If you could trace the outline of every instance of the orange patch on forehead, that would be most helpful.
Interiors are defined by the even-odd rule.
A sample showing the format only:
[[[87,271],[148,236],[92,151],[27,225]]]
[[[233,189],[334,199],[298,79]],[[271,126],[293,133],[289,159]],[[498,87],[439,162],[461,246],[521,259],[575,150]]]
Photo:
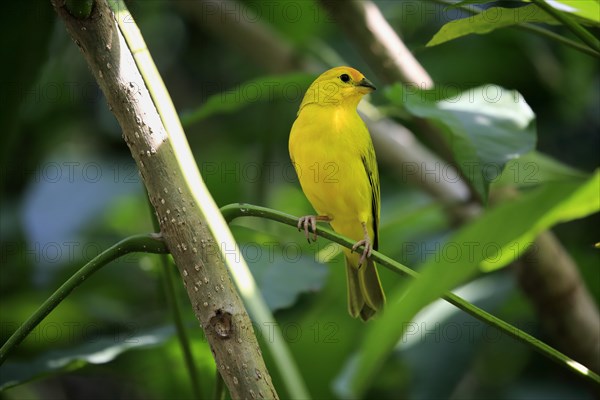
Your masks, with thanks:
[[[339,76],[343,74],[347,74],[351,76],[352,80],[356,81],[360,81],[364,76],[357,70],[351,67],[343,66],[339,67],[335,67],[325,72],[320,76],[318,80],[331,79],[331,78]]]
[[[348,72],[351,77],[354,81],[360,81],[363,77],[362,73],[361,73],[357,70],[353,68],[348,68]]]

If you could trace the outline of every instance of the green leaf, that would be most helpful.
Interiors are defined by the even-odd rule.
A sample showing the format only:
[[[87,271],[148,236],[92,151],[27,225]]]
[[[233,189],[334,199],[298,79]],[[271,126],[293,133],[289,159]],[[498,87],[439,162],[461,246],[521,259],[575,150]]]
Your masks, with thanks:
[[[492,182],[492,187],[497,188],[505,186],[518,186],[522,187],[538,185],[544,182],[574,179],[585,179],[589,177],[589,174],[562,163],[545,154],[535,151],[533,151],[517,159],[511,160],[507,163],[501,176]]]
[[[535,115],[518,91],[510,91],[495,85],[486,85],[455,94],[451,88],[440,87],[431,91],[417,91],[398,84],[387,91],[387,96],[395,104],[405,107],[407,111],[413,115],[428,119],[437,125],[445,136],[456,160],[464,175],[468,178],[483,200],[487,200],[488,184],[498,178],[507,162],[531,151],[535,146],[536,141],[535,124]],[[457,179],[451,176],[442,176],[443,179]]]
[[[211,116],[219,114],[227,114],[236,112],[252,104],[269,102],[297,100],[315,78],[314,74],[300,73],[284,75],[276,76],[267,76],[246,82],[230,90],[215,94],[208,97],[206,101],[202,105],[192,112],[184,113],[181,118],[182,124],[188,126]]]
[[[600,210],[600,170],[593,177],[584,181],[551,182],[525,193],[520,197],[492,209],[453,235],[436,255],[427,260],[419,277],[405,284],[402,290],[391,293],[387,308],[380,318],[369,325],[364,341],[369,346],[361,346],[355,362],[348,366],[344,374],[350,374],[351,392],[358,397],[364,393],[385,359],[404,334],[407,327],[419,310],[478,272],[480,266],[498,268],[522,254],[537,234],[555,224],[583,217]]]
[[[426,45],[428,47],[438,45],[454,39],[462,37],[471,34],[486,34],[497,29],[514,25],[521,23],[536,23],[559,24],[554,18],[543,11],[535,5],[531,4],[523,7],[511,8],[493,7],[483,11],[475,15],[449,22],[442,26],[440,29]]]
[[[473,358],[484,344],[489,341],[483,332],[490,328],[442,299],[434,302],[417,314],[413,320],[409,322],[405,334],[395,346],[393,353],[377,377],[373,387],[380,391],[381,375],[395,373],[394,382],[402,379],[398,370],[394,371],[393,364],[394,360],[401,361],[411,377],[436,376],[436,380],[420,379],[412,380],[407,384],[408,392],[405,398],[416,399],[441,399],[449,397],[473,362]],[[456,291],[463,299],[488,311],[495,311],[505,304],[508,294],[514,290],[515,280],[509,273],[484,276],[463,286]],[[357,398],[348,388],[352,387],[353,374],[339,374],[333,385],[340,399]],[[512,338],[505,336],[493,341],[493,346],[501,346],[506,343],[515,344]],[[351,358],[347,363],[351,365],[355,358]],[[351,372],[351,369],[345,368],[344,372]]]
[[[598,190],[600,186],[600,175],[598,173],[582,186],[580,180],[572,181],[553,182],[534,190],[525,197],[499,206],[491,211],[484,221],[474,228],[470,238],[478,236],[484,238],[485,230],[492,226],[500,226],[503,221],[510,221],[510,228],[503,230],[489,241],[498,250],[488,252],[480,262],[480,266],[485,272],[501,268],[522,256],[527,249],[531,246],[538,234],[556,224],[584,217],[600,210],[600,196]]]
[[[149,347],[159,345],[175,334],[172,326],[164,326],[130,334],[124,333],[98,338],[94,338],[79,346],[61,350],[54,350],[41,355],[35,359],[25,362],[7,362],[0,367],[0,391],[36,378],[64,371],[69,371],[83,367],[88,364],[103,364],[111,361],[121,354],[129,350]]]
[[[600,24],[600,2],[597,0],[545,0],[547,4],[560,11],[570,13],[582,18],[593,22],[596,24]],[[527,2],[531,0],[523,0]]]
[[[497,1],[499,0],[463,0],[448,6],[450,7],[448,8],[455,8],[463,6],[466,6],[474,4],[485,4]]]
[[[301,294],[320,291],[326,283],[329,272],[327,265],[317,262],[314,253],[314,249],[309,250],[298,244],[298,239],[303,239],[302,233],[294,232],[295,238],[289,241],[249,228],[238,226],[233,226],[233,231],[240,247],[241,254],[246,260],[265,300],[271,311],[275,311],[290,307],[295,304]],[[329,245],[325,248],[327,255],[335,250],[334,246]]]
[[[287,246],[280,256],[278,255],[274,258],[272,263],[260,265],[262,270],[258,279],[261,290],[268,305],[272,311],[287,308],[296,303],[300,294],[305,293],[313,293],[322,289],[326,281],[329,271],[326,265],[317,263],[314,256],[302,255],[298,252],[301,248]],[[255,272],[257,268],[253,268],[253,273]]]

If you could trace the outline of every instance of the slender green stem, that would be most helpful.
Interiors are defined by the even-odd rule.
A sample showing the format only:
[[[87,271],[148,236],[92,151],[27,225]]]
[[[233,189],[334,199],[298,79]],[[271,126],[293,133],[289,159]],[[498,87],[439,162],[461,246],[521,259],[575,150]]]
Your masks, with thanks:
[[[530,0],[541,9],[553,17],[569,29],[574,34],[590,47],[596,51],[600,51],[600,42],[587,30],[579,24],[569,15],[556,9],[542,0]]]
[[[589,47],[560,35],[542,27],[529,23],[521,23],[514,25],[514,27],[540,35],[570,47],[594,57],[600,58],[600,53]],[[436,3],[449,6],[453,6],[457,8],[472,14],[477,14],[482,11],[479,7],[472,5],[458,5],[451,3],[446,0],[430,0]]]
[[[447,292],[442,298],[468,314],[487,324],[493,326],[519,341],[532,347],[543,355],[571,370],[571,371],[596,383],[600,383],[600,376],[569,357],[523,331],[479,308],[451,292]],[[297,226],[298,218],[289,215],[278,211],[263,207],[246,204],[231,204],[220,208],[224,218],[229,222],[238,217],[249,216],[265,218],[295,227]],[[381,265],[394,272],[414,278],[420,276],[417,272],[374,250],[371,257]],[[335,242],[347,248],[352,248],[354,242],[326,228],[317,227],[316,233],[320,236]],[[362,247],[357,250],[362,252]]]
[[[587,46],[581,44],[572,40],[536,25],[528,23],[523,24],[518,24],[516,27],[520,28],[527,31],[541,35],[565,45],[573,48],[596,58],[600,58],[600,52],[595,51]]]
[[[197,399],[202,398],[200,375],[194,358],[192,353],[189,336],[184,324],[182,315],[181,304],[178,299],[176,294],[175,281],[173,278],[173,273],[176,269],[171,266],[167,256],[161,256],[163,284],[168,304],[171,311],[177,334],[179,345],[183,354],[186,367],[189,376],[193,397]]]
[[[171,267],[168,256],[165,254],[160,257],[162,266],[162,281],[168,305],[171,311],[177,334],[179,344],[184,357],[184,361],[187,369],[194,398],[198,399],[202,398],[200,375],[192,353],[189,336],[185,327],[183,320],[181,305],[178,299],[173,272],[175,269]],[[153,226],[155,231],[160,231],[160,227],[153,207],[147,196]]]
[[[94,273],[110,262],[124,255],[135,252],[158,253],[169,253],[166,245],[160,236],[156,234],[143,234],[129,237],[108,248],[86,264],[78,271],[73,275],[44,302],[9,338],[0,349],[0,366],[5,360],[9,353],[25,339],[30,332],[38,326],[41,321],[63,301],[74,289],[85,281]]]

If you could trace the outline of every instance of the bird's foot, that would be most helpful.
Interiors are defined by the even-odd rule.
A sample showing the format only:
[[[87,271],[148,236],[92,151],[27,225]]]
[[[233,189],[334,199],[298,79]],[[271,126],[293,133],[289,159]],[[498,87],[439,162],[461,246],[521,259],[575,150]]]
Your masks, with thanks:
[[[360,268],[366,259],[371,256],[372,250],[372,244],[369,238],[368,237],[355,243],[352,247],[352,251],[354,252],[359,247],[364,245],[364,247],[358,266]]]
[[[365,246],[364,247],[358,266],[360,268],[368,257],[370,257],[373,249],[373,245],[366,229],[366,225],[363,223],[364,234],[364,238],[356,243],[352,246],[352,252],[357,251],[355,250],[361,246]]]
[[[309,234],[309,225],[313,235],[312,239],[315,243],[317,239],[316,226],[316,222],[319,221],[327,221],[327,222],[331,221],[331,218],[327,216],[322,216],[308,215],[299,218],[297,226],[299,231],[304,230],[305,236],[309,244],[311,242]]]

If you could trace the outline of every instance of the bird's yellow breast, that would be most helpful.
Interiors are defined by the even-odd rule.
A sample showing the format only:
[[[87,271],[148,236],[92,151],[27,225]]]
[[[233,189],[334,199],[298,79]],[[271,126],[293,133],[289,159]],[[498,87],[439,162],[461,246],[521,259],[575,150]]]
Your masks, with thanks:
[[[342,107],[328,107],[312,105],[302,109],[291,130],[289,144],[289,151],[304,193],[319,215],[326,215],[332,219],[331,226],[338,232],[356,240],[362,239],[363,235],[361,223],[366,223],[370,227],[373,221],[372,208],[372,189],[362,160],[372,145],[369,134],[363,122],[355,110]]]

